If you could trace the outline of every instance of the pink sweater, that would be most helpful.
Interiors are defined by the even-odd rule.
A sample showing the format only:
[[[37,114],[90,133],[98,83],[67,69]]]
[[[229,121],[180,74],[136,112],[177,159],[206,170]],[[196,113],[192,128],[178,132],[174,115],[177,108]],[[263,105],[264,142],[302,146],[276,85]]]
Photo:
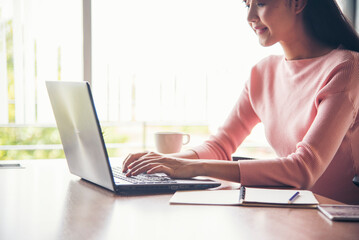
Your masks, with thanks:
[[[239,161],[241,184],[248,186],[289,186],[302,189],[309,189],[316,193],[345,203],[359,204],[359,188],[351,182],[355,174],[359,174],[359,119],[358,115],[359,101],[359,53],[340,49],[336,49],[324,56],[311,59],[288,61],[282,56],[271,56],[263,60],[253,67],[250,78],[240,96],[235,106],[223,126],[208,141],[193,149],[201,159],[223,159],[230,160],[233,153],[257,123],[262,122],[264,126],[267,139],[279,157],[273,159]]]

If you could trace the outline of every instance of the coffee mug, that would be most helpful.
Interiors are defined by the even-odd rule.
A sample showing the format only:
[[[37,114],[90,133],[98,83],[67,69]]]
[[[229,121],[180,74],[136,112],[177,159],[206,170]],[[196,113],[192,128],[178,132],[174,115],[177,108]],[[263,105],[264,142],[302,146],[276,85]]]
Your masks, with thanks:
[[[156,133],[155,134],[155,141],[157,152],[165,154],[174,153],[180,152],[182,145],[188,144],[190,141],[190,135],[188,134],[177,132],[158,132]]]

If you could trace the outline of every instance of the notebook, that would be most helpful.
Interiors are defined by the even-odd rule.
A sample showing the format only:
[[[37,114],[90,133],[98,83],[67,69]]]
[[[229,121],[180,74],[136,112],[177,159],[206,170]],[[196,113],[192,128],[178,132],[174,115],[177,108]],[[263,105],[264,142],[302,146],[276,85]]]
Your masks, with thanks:
[[[318,202],[312,192],[307,190],[278,189],[258,188],[251,188],[242,186],[241,189],[235,190],[222,190],[204,191],[200,192],[196,191],[189,192],[187,191],[179,193],[178,192],[174,194],[170,201],[171,204],[201,204],[210,205],[255,206],[280,207],[289,207],[312,208],[317,208]],[[295,200],[291,202],[288,201],[297,191],[299,193]]]
[[[118,194],[134,192],[154,192],[199,189],[206,189],[219,186],[219,182],[214,181],[207,179],[171,179],[164,174],[144,174],[134,177],[125,177],[119,166],[112,166],[109,159],[96,111],[90,86],[88,82],[77,82],[47,81],[46,85],[56,122],[60,135],[68,166],[71,173],[85,180],[112,191]]]

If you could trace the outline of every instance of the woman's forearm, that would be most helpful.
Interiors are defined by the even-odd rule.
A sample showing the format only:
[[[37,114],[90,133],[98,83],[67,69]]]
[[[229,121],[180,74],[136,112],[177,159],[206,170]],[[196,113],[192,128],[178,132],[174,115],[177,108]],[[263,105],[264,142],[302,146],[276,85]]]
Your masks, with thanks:
[[[196,175],[201,176],[207,176],[225,180],[236,182],[240,182],[240,175],[239,166],[237,162],[218,160],[199,160],[197,165],[196,163]],[[192,150],[189,150],[178,153],[170,154],[171,157],[183,158],[188,159],[198,159],[198,155]]]
[[[192,150],[187,150],[185,151],[177,153],[169,154],[168,154],[169,156],[178,158],[193,159],[198,159],[198,155]]]
[[[200,172],[196,173],[200,176],[207,176],[225,180],[235,182],[240,182],[240,175],[239,166],[237,162],[228,161],[216,160],[202,160],[199,164],[198,171]]]

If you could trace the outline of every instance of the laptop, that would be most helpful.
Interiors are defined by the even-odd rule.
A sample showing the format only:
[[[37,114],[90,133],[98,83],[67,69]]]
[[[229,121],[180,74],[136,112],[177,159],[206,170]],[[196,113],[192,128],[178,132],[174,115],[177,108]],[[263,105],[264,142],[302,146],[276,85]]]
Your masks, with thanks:
[[[87,181],[112,191],[117,194],[135,192],[155,192],[185,190],[195,190],[206,189],[220,186],[220,183],[209,179],[172,179],[164,174],[148,174],[144,173],[133,177],[126,177],[122,172],[119,166],[112,166],[107,151],[103,137],[101,127],[98,119],[89,82],[77,82],[47,81],[46,85],[55,118],[60,135],[69,170],[73,174]]]

